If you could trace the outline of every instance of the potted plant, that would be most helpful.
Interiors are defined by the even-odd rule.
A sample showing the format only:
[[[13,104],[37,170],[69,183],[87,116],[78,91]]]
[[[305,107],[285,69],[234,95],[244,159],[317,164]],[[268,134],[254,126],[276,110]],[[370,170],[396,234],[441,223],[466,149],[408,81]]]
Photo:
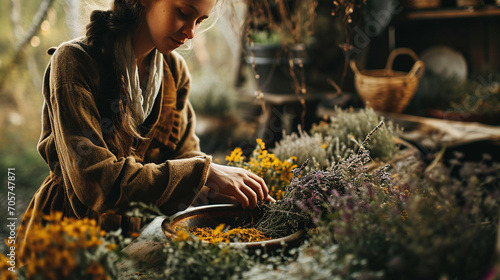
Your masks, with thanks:
[[[245,57],[245,62],[251,66],[258,86],[261,91],[272,93],[305,93],[305,75],[307,66],[311,59],[308,49],[314,40],[312,38],[317,0],[247,0],[247,13],[244,25]]]

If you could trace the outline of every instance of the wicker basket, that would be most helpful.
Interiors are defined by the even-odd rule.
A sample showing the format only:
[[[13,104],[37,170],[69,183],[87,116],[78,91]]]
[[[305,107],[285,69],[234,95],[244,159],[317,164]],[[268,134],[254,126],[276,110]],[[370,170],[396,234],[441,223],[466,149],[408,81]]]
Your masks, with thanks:
[[[377,111],[388,112],[401,113],[409,103],[416,91],[421,77],[424,71],[424,64],[411,49],[405,48],[398,48],[390,53],[385,69],[375,70],[365,70],[359,71],[354,61],[350,61],[350,65],[355,74],[355,86],[358,93],[366,104]],[[402,54],[410,55],[416,61],[409,73],[391,70],[395,57]]]

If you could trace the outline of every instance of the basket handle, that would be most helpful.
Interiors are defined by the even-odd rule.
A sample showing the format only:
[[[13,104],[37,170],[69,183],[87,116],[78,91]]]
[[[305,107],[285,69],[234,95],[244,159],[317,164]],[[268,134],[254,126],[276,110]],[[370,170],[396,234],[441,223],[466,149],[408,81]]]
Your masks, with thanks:
[[[424,62],[420,60],[417,60],[411,70],[407,75],[409,79],[411,79],[415,76],[419,79],[421,78],[424,72],[425,68]]]
[[[412,50],[408,48],[396,48],[398,49],[394,49],[390,54],[388,58],[385,71],[386,71],[392,74],[392,69],[393,63],[396,57],[396,56],[404,54],[406,54],[412,57],[416,62],[419,61],[420,61],[418,57],[413,50]]]

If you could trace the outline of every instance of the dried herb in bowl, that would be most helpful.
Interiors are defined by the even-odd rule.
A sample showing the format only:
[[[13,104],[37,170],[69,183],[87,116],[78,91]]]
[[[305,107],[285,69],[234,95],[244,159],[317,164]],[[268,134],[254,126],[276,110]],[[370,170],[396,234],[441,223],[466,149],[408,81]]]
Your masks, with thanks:
[[[206,241],[213,244],[221,243],[240,242],[253,242],[269,240],[270,238],[265,236],[262,232],[256,229],[252,228],[245,228],[241,227],[231,228],[223,224],[219,224],[216,228],[206,227],[189,227],[180,230],[185,230],[192,234],[196,236],[201,240]]]

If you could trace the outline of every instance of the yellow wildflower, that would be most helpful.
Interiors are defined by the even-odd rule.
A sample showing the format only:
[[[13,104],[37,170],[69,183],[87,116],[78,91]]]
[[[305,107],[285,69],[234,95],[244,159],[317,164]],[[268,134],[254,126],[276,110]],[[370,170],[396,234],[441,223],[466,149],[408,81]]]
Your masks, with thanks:
[[[0,280],[13,280],[17,279],[17,278],[16,274],[10,271],[6,270],[7,271],[3,272],[0,278]]]
[[[59,262],[60,268],[61,266],[63,276],[68,276],[73,270],[75,266],[75,260],[73,256],[66,250],[65,250],[61,252]]]
[[[242,167],[254,173],[260,177],[263,178],[270,190],[270,195],[277,199],[281,199],[284,193],[284,189],[290,182],[293,176],[291,169],[298,167],[293,163],[297,161],[297,157],[292,157],[284,161],[282,161],[274,154],[265,149],[265,145],[262,139],[256,139],[257,145],[249,158],[247,163],[242,162],[246,159],[243,158],[241,148],[235,148],[228,157],[226,156],[227,165]]]
[[[261,159],[262,159],[266,157],[267,155],[267,150],[263,150],[259,153],[258,158]]]
[[[109,251],[112,251],[116,249],[117,247],[117,245],[113,243],[109,244],[107,244],[106,247]]]
[[[256,140],[257,144],[261,147],[259,148],[263,150],[265,149],[265,143],[261,140],[263,139],[257,138]]]
[[[226,161],[229,163],[237,163],[242,161],[243,159],[242,155],[243,155],[242,149],[238,147],[234,149],[229,156],[226,156]]]
[[[190,236],[187,232],[183,230],[179,230],[177,233],[175,240],[178,241],[182,241],[186,240],[190,238]]]
[[[88,275],[91,275],[100,276],[104,274],[105,274],[105,272],[102,266],[96,262],[92,262],[90,266],[86,269],[85,273]]]
[[[77,262],[75,258],[82,258],[87,255],[85,251],[99,247],[104,242],[101,238],[105,232],[100,229],[95,220],[86,218],[85,219],[63,218],[61,213],[55,212],[48,216],[45,216],[45,224],[37,223],[33,224],[33,233],[25,244],[25,250],[22,257],[25,261],[26,276],[30,279],[34,278],[51,279],[64,279],[70,277],[77,267],[79,271],[88,269]],[[100,276],[106,277],[105,269],[101,266],[102,272]],[[117,244],[108,244],[107,248],[115,248]]]

